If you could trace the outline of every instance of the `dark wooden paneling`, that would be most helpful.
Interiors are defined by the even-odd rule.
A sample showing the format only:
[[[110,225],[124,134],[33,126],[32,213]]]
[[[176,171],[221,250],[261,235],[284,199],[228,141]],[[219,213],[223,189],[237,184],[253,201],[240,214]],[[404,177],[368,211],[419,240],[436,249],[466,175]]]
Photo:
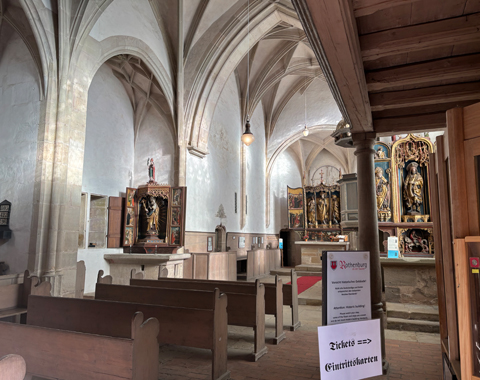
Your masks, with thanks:
[[[108,225],[107,244],[107,248],[118,248],[122,246],[123,215],[124,213],[123,207],[124,205],[124,198],[120,197],[109,197],[108,216]]]

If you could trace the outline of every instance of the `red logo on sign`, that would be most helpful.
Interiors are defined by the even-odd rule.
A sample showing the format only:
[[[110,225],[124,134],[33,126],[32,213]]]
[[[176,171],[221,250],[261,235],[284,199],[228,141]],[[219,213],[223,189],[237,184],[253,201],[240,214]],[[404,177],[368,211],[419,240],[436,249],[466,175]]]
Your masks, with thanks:
[[[480,258],[476,257],[471,257],[470,260],[470,264],[471,268],[480,268]]]
[[[337,267],[337,261],[331,261],[331,267],[334,271]]]

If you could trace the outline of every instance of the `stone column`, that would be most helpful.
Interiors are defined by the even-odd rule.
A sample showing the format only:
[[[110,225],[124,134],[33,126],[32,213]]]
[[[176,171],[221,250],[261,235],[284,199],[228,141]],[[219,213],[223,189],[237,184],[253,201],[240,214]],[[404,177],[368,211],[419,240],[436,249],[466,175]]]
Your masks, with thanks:
[[[388,364],[385,359],[384,316],[382,301],[382,285],[380,261],[378,223],[377,216],[377,208],[375,188],[374,157],[375,152],[373,148],[375,142],[373,133],[363,134],[353,134],[353,141],[355,148],[355,154],[357,158],[358,200],[358,249],[370,252],[371,305],[373,319],[380,319],[381,323],[381,334],[383,365],[384,371],[388,370]]]

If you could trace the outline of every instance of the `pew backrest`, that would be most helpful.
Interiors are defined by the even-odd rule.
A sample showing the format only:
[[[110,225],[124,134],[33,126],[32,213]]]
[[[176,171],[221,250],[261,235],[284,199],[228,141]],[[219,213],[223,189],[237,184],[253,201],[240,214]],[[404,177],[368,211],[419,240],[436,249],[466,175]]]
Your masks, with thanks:
[[[104,272],[103,270],[99,270],[97,277],[97,283],[111,284],[113,283],[113,279],[111,275],[108,275],[104,276]]]
[[[211,310],[215,308],[215,300],[212,294],[212,290],[205,291],[203,290],[177,289],[161,288],[106,284],[96,283],[95,299],[99,300],[123,302],[130,302],[144,304],[191,308],[198,309],[209,309]]]
[[[135,313],[128,324],[130,329],[128,337],[122,339],[103,335],[95,335],[49,328],[39,326],[15,324],[0,321],[0,355],[10,352],[20,355],[25,359],[28,374],[43,377],[59,379],[80,380],[86,379],[93,380],[115,379],[150,380],[156,380],[158,376],[158,354],[159,350],[157,340],[159,325],[155,319],[149,319],[144,322],[142,313]],[[54,299],[57,297],[40,297],[46,299]],[[51,352],[54,347],[56,352]]]

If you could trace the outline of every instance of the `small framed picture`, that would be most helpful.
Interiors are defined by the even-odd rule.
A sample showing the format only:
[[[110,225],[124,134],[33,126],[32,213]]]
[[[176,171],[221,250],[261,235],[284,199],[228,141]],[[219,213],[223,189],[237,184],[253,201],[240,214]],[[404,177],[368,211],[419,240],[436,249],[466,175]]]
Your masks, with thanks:
[[[124,246],[134,245],[133,244],[133,227],[127,227],[125,230],[125,239]]]
[[[172,208],[172,219],[171,223],[172,225],[179,226],[181,223],[181,209],[179,208]]]
[[[170,241],[170,245],[179,245],[180,243],[180,227],[171,227],[171,234]]]
[[[245,248],[245,237],[241,237],[241,235],[238,239],[238,248]]]
[[[182,189],[173,189],[173,198],[172,205],[175,206],[181,206]]]
[[[265,243],[264,242],[264,237],[261,237],[261,244]]]
[[[207,238],[207,252],[212,252],[213,250],[213,237],[209,236]]]
[[[252,240],[252,244],[257,244],[257,237],[253,237]]]

